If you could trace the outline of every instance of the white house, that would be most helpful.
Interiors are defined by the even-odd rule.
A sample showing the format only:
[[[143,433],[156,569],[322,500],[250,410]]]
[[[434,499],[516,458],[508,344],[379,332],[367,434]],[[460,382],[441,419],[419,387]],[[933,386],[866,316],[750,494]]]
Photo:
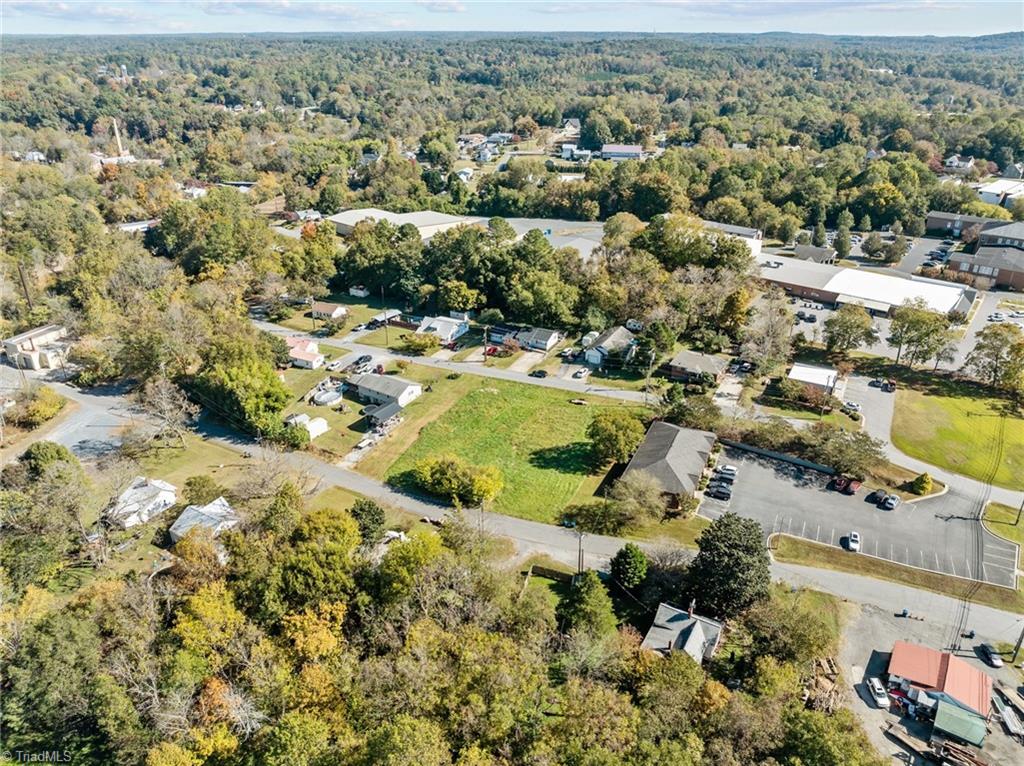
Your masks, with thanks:
[[[561,158],[567,160],[572,160],[577,149],[577,145],[573,143],[566,143],[561,145]]]
[[[516,335],[516,339],[523,348],[547,352],[554,348],[562,338],[562,334],[557,331],[543,328],[531,328],[533,329],[521,331]]]
[[[468,167],[460,170],[455,174],[459,179],[465,183],[468,183],[472,178],[474,174],[474,170]]]
[[[441,340],[442,344],[452,342],[469,331],[469,322],[463,319],[448,317],[428,317],[423,318],[415,333],[419,334],[430,333],[435,335]]]
[[[125,529],[144,523],[171,507],[177,502],[176,487],[164,481],[137,476],[128,487],[105,513],[106,518],[110,523]]]
[[[298,413],[285,418],[284,423],[289,426],[302,426],[307,430],[311,441],[330,430],[328,423],[324,418],[320,417],[311,418],[307,413]]]
[[[958,154],[954,154],[944,160],[944,165],[945,169],[952,172],[964,173],[970,171],[975,166],[975,158],[972,156],[963,156]]]
[[[369,296],[369,290],[365,286],[361,285],[355,285],[350,287],[348,291],[350,295],[354,297],[365,298]]]
[[[494,151],[490,147],[485,145],[479,149],[476,155],[476,161],[480,163],[487,163],[492,161],[496,155]]]
[[[54,368],[62,364],[66,357],[70,344],[61,342],[67,335],[67,328],[61,325],[51,324],[32,329],[4,340],[3,347],[10,363],[17,367],[36,370]]]
[[[295,211],[295,215],[298,220],[304,222],[312,222],[319,221],[323,218],[321,212],[315,209],[306,209]]]
[[[194,527],[204,527],[210,530],[215,537],[237,525],[241,520],[225,498],[221,496],[204,506],[191,505],[186,508],[170,528],[169,533],[172,543],[177,543]]]
[[[623,326],[618,326],[608,329],[601,333],[584,352],[585,361],[589,364],[597,366],[603,365],[610,356],[620,355],[624,361],[628,361],[634,350],[634,344],[635,336]]]
[[[372,373],[351,375],[346,382],[348,387],[354,389],[358,397],[378,405],[398,403],[402,408],[422,394],[422,388],[420,384],[397,377]]]
[[[305,369],[317,369],[325,363],[325,356],[319,352],[318,345],[315,341],[297,337],[289,337],[285,339],[289,349],[289,357],[294,366]]]
[[[607,160],[618,162],[629,160],[643,160],[643,148],[639,145],[611,144],[603,144],[601,151],[601,158]]]
[[[311,314],[313,318],[329,321],[336,320],[343,318],[348,314],[348,310],[344,305],[336,303],[324,301],[315,301],[311,308]]]

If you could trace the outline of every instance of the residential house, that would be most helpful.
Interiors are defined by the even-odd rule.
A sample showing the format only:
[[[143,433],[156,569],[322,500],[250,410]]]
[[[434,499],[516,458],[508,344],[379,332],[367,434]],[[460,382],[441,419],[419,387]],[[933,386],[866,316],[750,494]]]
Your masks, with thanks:
[[[309,435],[311,441],[330,430],[328,423],[324,418],[320,417],[311,418],[307,413],[296,413],[284,419],[285,426],[300,426],[305,428]]]
[[[304,209],[302,210],[294,211],[297,220],[303,222],[314,222],[322,220],[322,216],[321,212],[315,209]]]
[[[1010,163],[1002,171],[1002,177],[1012,179],[1024,179],[1024,162]]]
[[[481,147],[476,154],[476,161],[483,164],[489,163],[497,156],[496,152],[486,145]]]
[[[474,169],[467,167],[458,171],[456,175],[463,183],[467,183],[471,180],[474,175]]]
[[[36,150],[30,150],[23,156],[23,161],[34,163],[46,163],[46,156],[43,152]]]
[[[601,151],[601,158],[607,160],[618,162],[630,160],[643,160],[643,148],[639,145],[611,144],[603,144]]]
[[[442,344],[447,344],[457,339],[469,331],[469,324],[468,320],[449,317],[433,317],[427,316],[422,319],[420,324],[415,333],[420,334],[432,333],[440,339]]]
[[[590,150],[582,149],[576,149],[573,153],[572,159],[577,162],[582,163],[589,163],[592,157],[592,153]]]
[[[3,348],[9,362],[18,368],[38,370],[55,368],[63,364],[70,347],[69,343],[62,342],[67,335],[67,328],[61,325],[49,324],[18,334],[3,341]]]
[[[975,167],[975,158],[972,156],[965,156],[958,154],[954,154],[944,160],[944,166],[947,171],[957,173],[966,173]]]
[[[724,623],[696,614],[693,602],[688,610],[681,610],[661,602],[658,608],[654,620],[641,645],[644,648],[666,656],[676,651],[686,652],[699,664],[711,659],[718,647]]]
[[[675,497],[692,495],[696,492],[717,438],[714,433],[681,427],[662,421],[654,421],[624,471],[623,475],[636,471],[643,471],[653,476],[660,484],[664,494]]]
[[[866,159],[868,162],[884,158],[887,154],[887,151],[883,148],[873,149],[868,150],[866,154]]]
[[[354,285],[349,288],[348,292],[350,296],[362,298],[367,298],[369,295],[369,290],[365,286],[361,285]]]
[[[236,526],[241,520],[225,498],[222,496],[203,506],[189,504],[169,529],[169,535],[172,543],[178,543],[192,528],[201,527],[209,529],[214,537]]]
[[[889,684],[904,693],[916,691],[938,702],[945,701],[987,719],[989,715],[992,690],[992,679],[984,672],[949,652],[941,652],[925,646],[904,641],[895,641],[888,666]]]
[[[547,352],[553,348],[560,342],[563,337],[561,333],[555,330],[540,328],[534,328],[521,331],[516,335],[516,339],[523,348]]]
[[[953,252],[950,258],[948,269],[960,273],[970,273],[974,278],[975,287],[986,289],[994,286],[1006,288],[1017,291],[1024,291],[1024,250],[1008,246],[981,246],[975,253]]]
[[[689,350],[682,350],[675,355],[665,366],[670,377],[675,380],[700,383],[711,382],[715,384],[719,383],[726,372],[727,362],[722,357]]]
[[[501,132],[495,132],[486,137],[486,143],[498,146],[506,144],[512,141],[514,137],[513,133]]]
[[[572,160],[577,149],[577,145],[573,143],[566,143],[561,145],[561,159],[566,160]]]
[[[608,329],[598,335],[584,352],[584,359],[589,365],[602,366],[611,358],[620,358],[627,363],[635,351],[635,336],[623,326],[617,326]]]
[[[838,370],[832,367],[795,363],[790,370],[787,376],[790,380],[796,381],[819,391],[828,396],[842,397],[845,390],[845,380],[840,377]]]
[[[110,524],[126,529],[146,522],[174,505],[177,501],[176,487],[164,481],[136,476],[129,486],[105,512],[104,517]]]
[[[354,389],[357,396],[361,399],[380,405],[396,403],[401,407],[405,407],[422,394],[422,388],[420,384],[394,376],[381,375],[373,373],[351,375],[346,382],[348,387]]]
[[[325,363],[325,356],[319,352],[318,344],[314,341],[298,337],[289,337],[285,339],[289,349],[289,357],[294,366],[305,369],[317,369]]]
[[[563,129],[568,133],[574,133],[578,134],[581,130],[581,121],[577,118],[569,118],[564,120],[563,125]]]
[[[348,310],[346,306],[337,303],[324,301],[316,301],[312,304],[311,311],[312,318],[328,321],[333,321],[341,319],[348,315]]]
[[[794,256],[803,260],[809,260],[817,263],[834,264],[837,258],[837,254],[834,248],[826,246],[800,245],[794,246]]]
[[[385,310],[374,315],[370,318],[370,322],[381,323],[388,323],[401,318],[402,312],[398,309],[385,309]]]
[[[978,242],[980,246],[987,246],[996,245],[1024,249],[1024,221],[1010,223],[1004,222],[1000,225],[986,229],[979,234]]]

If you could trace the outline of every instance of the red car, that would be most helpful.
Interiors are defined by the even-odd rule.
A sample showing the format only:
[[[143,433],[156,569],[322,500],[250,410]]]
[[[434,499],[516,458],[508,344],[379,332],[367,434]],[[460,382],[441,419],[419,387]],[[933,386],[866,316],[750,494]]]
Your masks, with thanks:
[[[853,495],[862,485],[861,481],[844,476],[837,476],[833,481],[833,488],[838,491],[848,495]]]

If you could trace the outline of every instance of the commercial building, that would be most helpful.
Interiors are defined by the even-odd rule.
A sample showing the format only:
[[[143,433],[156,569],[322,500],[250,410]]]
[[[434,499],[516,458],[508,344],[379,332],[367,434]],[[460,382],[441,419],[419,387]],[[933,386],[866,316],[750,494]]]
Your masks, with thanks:
[[[607,160],[618,162],[629,160],[643,160],[643,148],[639,145],[611,144],[603,144],[601,151],[601,158]]]
[[[55,368],[63,364],[70,347],[69,343],[62,342],[67,335],[67,330],[63,325],[49,324],[21,333],[3,341],[3,348],[9,362],[18,368],[38,370]]]
[[[991,204],[1009,207],[1013,201],[1024,196],[1024,181],[1013,179],[999,179],[978,187],[977,191],[981,201]]]
[[[1015,222],[1011,223],[1001,222],[1001,225],[988,228],[980,233],[978,240],[980,246],[995,245],[1012,247],[1024,249],[1024,222]]]
[[[790,370],[787,377],[792,380],[815,389],[828,396],[842,397],[845,391],[845,382],[840,376],[837,369],[830,367],[795,363]]]
[[[714,433],[681,427],[662,421],[654,421],[624,471],[623,476],[634,471],[643,471],[652,475],[660,484],[664,493],[671,496],[692,495],[696,490],[707,464],[717,438]]]
[[[423,211],[408,213],[395,213],[375,208],[363,208],[343,211],[331,216],[327,220],[333,223],[339,235],[349,235],[358,224],[366,220],[387,221],[397,227],[407,224],[413,225],[419,232],[422,239],[427,240],[439,233],[458,226],[480,222],[484,219],[453,215],[432,211]]]
[[[883,274],[863,269],[855,269],[817,263],[784,256],[764,254],[756,258],[761,278],[782,287],[788,294],[838,307],[845,304],[860,304],[873,314],[886,315],[905,302],[920,299],[932,310],[944,314],[954,311],[966,313],[974,301],[974,292],[961,285],[918,277],[904,277],[889,273]]]
[[[952,654],[904,641],[895,641],[888,668],[889,683],[906,693],[916,689],[937,702],[945,701],[987,719],[990,711],[992,688],[992,680],[987,674]]]
[[[763,232],[759,229],[728,224],[707,220],[702,220],[701,222],[704,228],[726,234],[743,240],[747,245],[751,252],[752,256],[756,257],[761,254],[763,236]]]
[[[929,211],[926,217],[926,229],[929,233],[956,238],[960,238],[965,231],[977,226],[982,231],[1005,224],[1005,221],[984,217],[939,211]]]
[[[975,286],[984,290],[994,286],[1006,288],[1017,291],[1024,291],[1024,250],[1006,246],[981,246],[975,253],[955,252],[951,255],[948,268],[953,271],[970,274],[974,279]]]

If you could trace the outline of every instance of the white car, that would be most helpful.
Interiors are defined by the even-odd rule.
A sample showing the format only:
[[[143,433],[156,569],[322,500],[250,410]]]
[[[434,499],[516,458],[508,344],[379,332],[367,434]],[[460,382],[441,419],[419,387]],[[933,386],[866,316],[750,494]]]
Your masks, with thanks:
[[[988,315],[987,320],[991,322],[1002,322],[1006,320],[1006,315],[1001,312],[996,312]]]
[[[326,365],[326,369],[329,371],[337,371],[341,369],[343,365],[342,360],[334,360]]]
[[[845,407],[852,412],[861,412],[861,404],[851,401],[845,401],[844,404]]]
[[[591,371],[587,368],[580,368],[573,373],[572,377],[576,379],[581,379],[586,377]]]
[[[857,531],[850,531],[848,538],[847,547],[850,552],[859,552],[861,548],[861,537]]]
[[[883,709],[888,709],[890,706],[890,699],[884,686],[877,677],[870,677],[867,682],[867,687],[876,706]]]
[[[1010,318],[1019,319],[1024,318],[1024,310],[1014,310],[1009,313]]]
[[[738,472],[738,468],[733,465],[725,464],[723,465],[719,465],[715,467],[714,472],[731,476],[736,476]]]

